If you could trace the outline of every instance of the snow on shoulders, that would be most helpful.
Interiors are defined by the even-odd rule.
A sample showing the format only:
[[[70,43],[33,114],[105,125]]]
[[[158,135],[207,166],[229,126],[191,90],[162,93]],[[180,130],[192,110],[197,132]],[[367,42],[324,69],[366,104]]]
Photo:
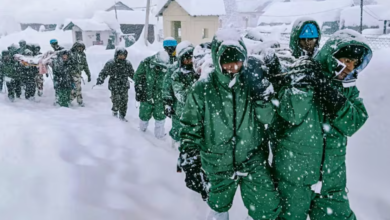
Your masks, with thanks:
[[[237,42],[241,40],[242,39],[240,34],[237,30],[233,29],[221,29],[223,30],[218,30],[215,36],[218,41],[235,41]]]
[[[169,63],[170,58],[168,53],[165,51],[159,51],[157,55],[158,59],[164,63]]]
[[[181,54],[183,50],[185,50],[190,47],[193,47],[193,44],[191,42],[187,41],[183,41],[177,45],[176,50],[179,55]]]
[[[368,44],[367,43],[367,41],[365,37],[358,32],[354,30],[348,29],[342,29],[344,30],[337,31],[332,37],[332,38],[336,38],[341,40],[344,41],[348,41],[353,40]]]
[[[212,58],[210,55],[207,55],[207,57],[205,57],[205,61],[202,66],[202,68],[201,75],[199,80],[201,80],[208,81],[209,79],[210,74],[215,70],[215,67],[213,63]]]

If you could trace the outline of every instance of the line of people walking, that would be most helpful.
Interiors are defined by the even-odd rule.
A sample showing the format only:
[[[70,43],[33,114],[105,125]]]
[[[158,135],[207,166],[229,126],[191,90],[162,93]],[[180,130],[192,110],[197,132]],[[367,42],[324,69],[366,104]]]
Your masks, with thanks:
[[[21,98],[23,87],[25,91],[25,99],[35,101],[35,95],[43,96],[44,75],[49,78],[49,68],[46,66],[50,66],[52,70],[52,78],[54,86],[56,99],[55,104],[64,107],[69,107],[72,101],[76,99],[79,106],[84,106],[82,94],[82,88],[81,84],[84,80],[82,77],[82,71],[84,71],[88,78],[88,82],[92,81],[85,53],[85,45],[80,42],[76,42],[70,51],[66,50],[58,44],[57,40],[54,39],[50,41],[53,51],[49,51],[44,54],[40,53],[41,47],[36,44],[28,44],[23,39],[19,43],[19,47],[13,44],[3,51],[0,66],[0,88],[3,89],[4,79],[5,82],[9,100],[14,103],[15,98]]]
[[[347,139],[356,133],[364,124],[369,117],[356,86],[356,79],[372,59],[372,51],[365,41],[363,36],[353,30],[340,30],[331,37],[320,50],[321,32],[316,20],[300,19],[294,24],[291,36],[290,47],[294,62],[281,65],[279,57],[268,48],[253,56],[248,53],[243,40],[239,34],[230,30],[221,30],[215,36],[211,44],[199,45],[196,50],[189,42],[182,42],[176,48],[176,64],[168,63],[169,58],[158,54],[151,58],[146,59],[137,71],[135,79],[138,100],[146,106],[140,108],[141,130],[145,130],[151,116],[156,119],[156,130],[163,119],[162,112],[173,119],[170,134],[180,152],[177,171],[184,171],[186,186],[200,194],[212,210],[209,214],[208,220],[227,220],[237,190],[240,185],[242,199],[248,211],[248,220],[273,219],[306,220],[309,215],[312,220],[334,219],[353,220],[357,218],[350,207],[347,193],[346,164]],[[212,54],[203,53],[203,57],[209,57],[202,62],[201,75],[197,71],[199,66],[194,65],[194,51],[201,51],[203,47]],[[272,151],[272,161],[268,160]]]

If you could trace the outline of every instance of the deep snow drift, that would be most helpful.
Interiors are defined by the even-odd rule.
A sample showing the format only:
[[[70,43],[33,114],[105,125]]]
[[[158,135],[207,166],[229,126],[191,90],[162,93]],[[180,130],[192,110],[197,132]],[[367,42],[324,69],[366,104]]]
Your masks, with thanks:
[[[178,153],[172,149],[169,137],[162,140],[156,140],[153,135],[154,121],[145,134],[138,131],[138,111],[134,98],[133,85],[130,92],[128,116],[129,123],[123,123],[111,117],[111,104],[107,84],[92,90],[92,86],[106,61],[113,57],[113,51],[106,51],[98,46],[87,50],[87,55],[92,74],[92,81],[83,87],[83,91],[86,107],[59,108],[53,106],[54,94],[50,78],[45,78],[44,96],[39,103],[32,103],[23,99],[10,104],[5,94],[0,94],[0,219],[15,220],[151,220],[193,220],[204,219],[207,208],[198,196],[186,189],[183,175],[176,174],[176,161]],[[390,111],[389,62],[390,50],[376,50],[372,62],[362,74],[358,84],[370,116],[366,125],[349,141],[348,158],[348,184],[352,207],[360,220],[388,220],[390,215],[390,177],[388,169],[390,165],[389,133],[390,121],[387,116]],[[141,60],[157,51],[158,45],[154,45],[152,49],[146,49],[139,43],[129,49],[129,59],[136,68]],[[231,214],[231,219],[243,219],[247,216],[241,200],[237,195]],[[166,126],[168,132],[170,120]]]

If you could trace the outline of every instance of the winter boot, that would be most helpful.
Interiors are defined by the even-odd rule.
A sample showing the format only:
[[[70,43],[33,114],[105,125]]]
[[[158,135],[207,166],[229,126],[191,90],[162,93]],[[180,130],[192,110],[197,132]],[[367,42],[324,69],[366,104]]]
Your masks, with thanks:
[[[43,90],[38,90],[38,95],[40,98],[43,94]]]
[[[125,117],[124,115],[119,115],[119,119],[124,122],[128,122],[128,121]]]
[[[163,121],[156,121],[155,124],[155,129],[154,134],[155,132],[155,137],[158,139],[162,139],[165,135],[165,129],[164,124],[165,126],[165,120],[161,120]]]
[[[227,212],[220,213],[216,212],[213,210],[212,209],[208,215],[207,220],[229,220],[229,213]]]
[[[79,107],[85,107],[85,104],[83,103],[78,103]]]
[[[13,97],[9,97],[10,102],[14,102],[15,100],[15,98]]]
[[[117,111],[113,111],[112,113],[113,117],[119,118],[118,117],[118,112]]]
[[[140,120],[139,127],[142,132],[145,132],[147,129],[149,122],[150,121],[144,121]]]

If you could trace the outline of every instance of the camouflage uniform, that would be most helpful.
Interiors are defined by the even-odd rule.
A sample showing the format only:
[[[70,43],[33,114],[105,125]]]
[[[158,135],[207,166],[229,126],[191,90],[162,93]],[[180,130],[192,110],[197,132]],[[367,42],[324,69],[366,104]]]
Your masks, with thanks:
[[[2,61],[0,64],[0,72],[3,78],[4,77],[5,77],[7,89],[8,89],[8,98],[12,101],[14,101],[16,94],[16,97],[20,98],[21,94],[21,84],[19,71],[20,67],[19,63],[14,61],[11,57],[12,57],[12,53],[8,51],[3,51],[2,54]]]
[[[77,98],[77,101],[79,105],[83,105],[82,88],[81,84],[83,79],[82,78],[82,72],[83,70],[86,74],[88,78],[88,82],[92,81],[91,80],[91,76],[87,61],[85,51],[84,53],[85,47],[86,46],[82,43],[76,42],[73,46],[71,50],[72,52],[72,58],[79,69],[72,75],[74,86],[71,93],[71,101],[72,101]],[[79,51],[78,49],[79,47],[83,47],[83,51]]]
[[[99,75],[96,85],[100,85],[103,84],[105,79],[110,76],[108,87],[111,92],[111,98],[113,105],[112,110],[115,117],[117,116],[119,110],[119,116],[121,120],[125,120],[125,118],[127,111],[128,95],[128,91],[130,87],[130,83],[128,78],[133,78],[134,74],[133,68],[131,64],[128,60],[121,60],[117,57],[122,54],[127,57],[128,52],[125,48],[121,48],[116,50],[115,54],[115,58],[107,62],[105,66]]]
[[[52,64],[53,74],[54,87],[56,91],[56,103],[63,107],[69,107],[70,99],[70,93],[72,88],[72,84],[73,82],[71,76],[73,72],[77,70],[77,66],[74,64],[70,58],[70,54],[69,51],[62,51],[64,52],[60,52],[59,56],[56,58]],[[63,61],[62,57],[65,53],[69,56],[67,61]]]
[[[34,100],[36,90],[36,86],[35,79],[39,72],[37,67],[31,66],[25,65],[27,66],[21,65],[20,66],[20,71],[22,75],[21,78],[21,82],[24,84],[25,88],[25,98],[28,100]],[[28,56],[33,56],[33,52],[31,50],[27,49],[26,49],[23,54],[23,55]]]
[[[38,91],[38,96],[42,96],[43,94],[43,89],[44,79],[42,74],[37,74],[35,78],[36,87]],[[43,54],[40,52],[40,48],[41,49],[39,45],[33,45],[32,49],[34,57],[35,56],[37,56]]]

